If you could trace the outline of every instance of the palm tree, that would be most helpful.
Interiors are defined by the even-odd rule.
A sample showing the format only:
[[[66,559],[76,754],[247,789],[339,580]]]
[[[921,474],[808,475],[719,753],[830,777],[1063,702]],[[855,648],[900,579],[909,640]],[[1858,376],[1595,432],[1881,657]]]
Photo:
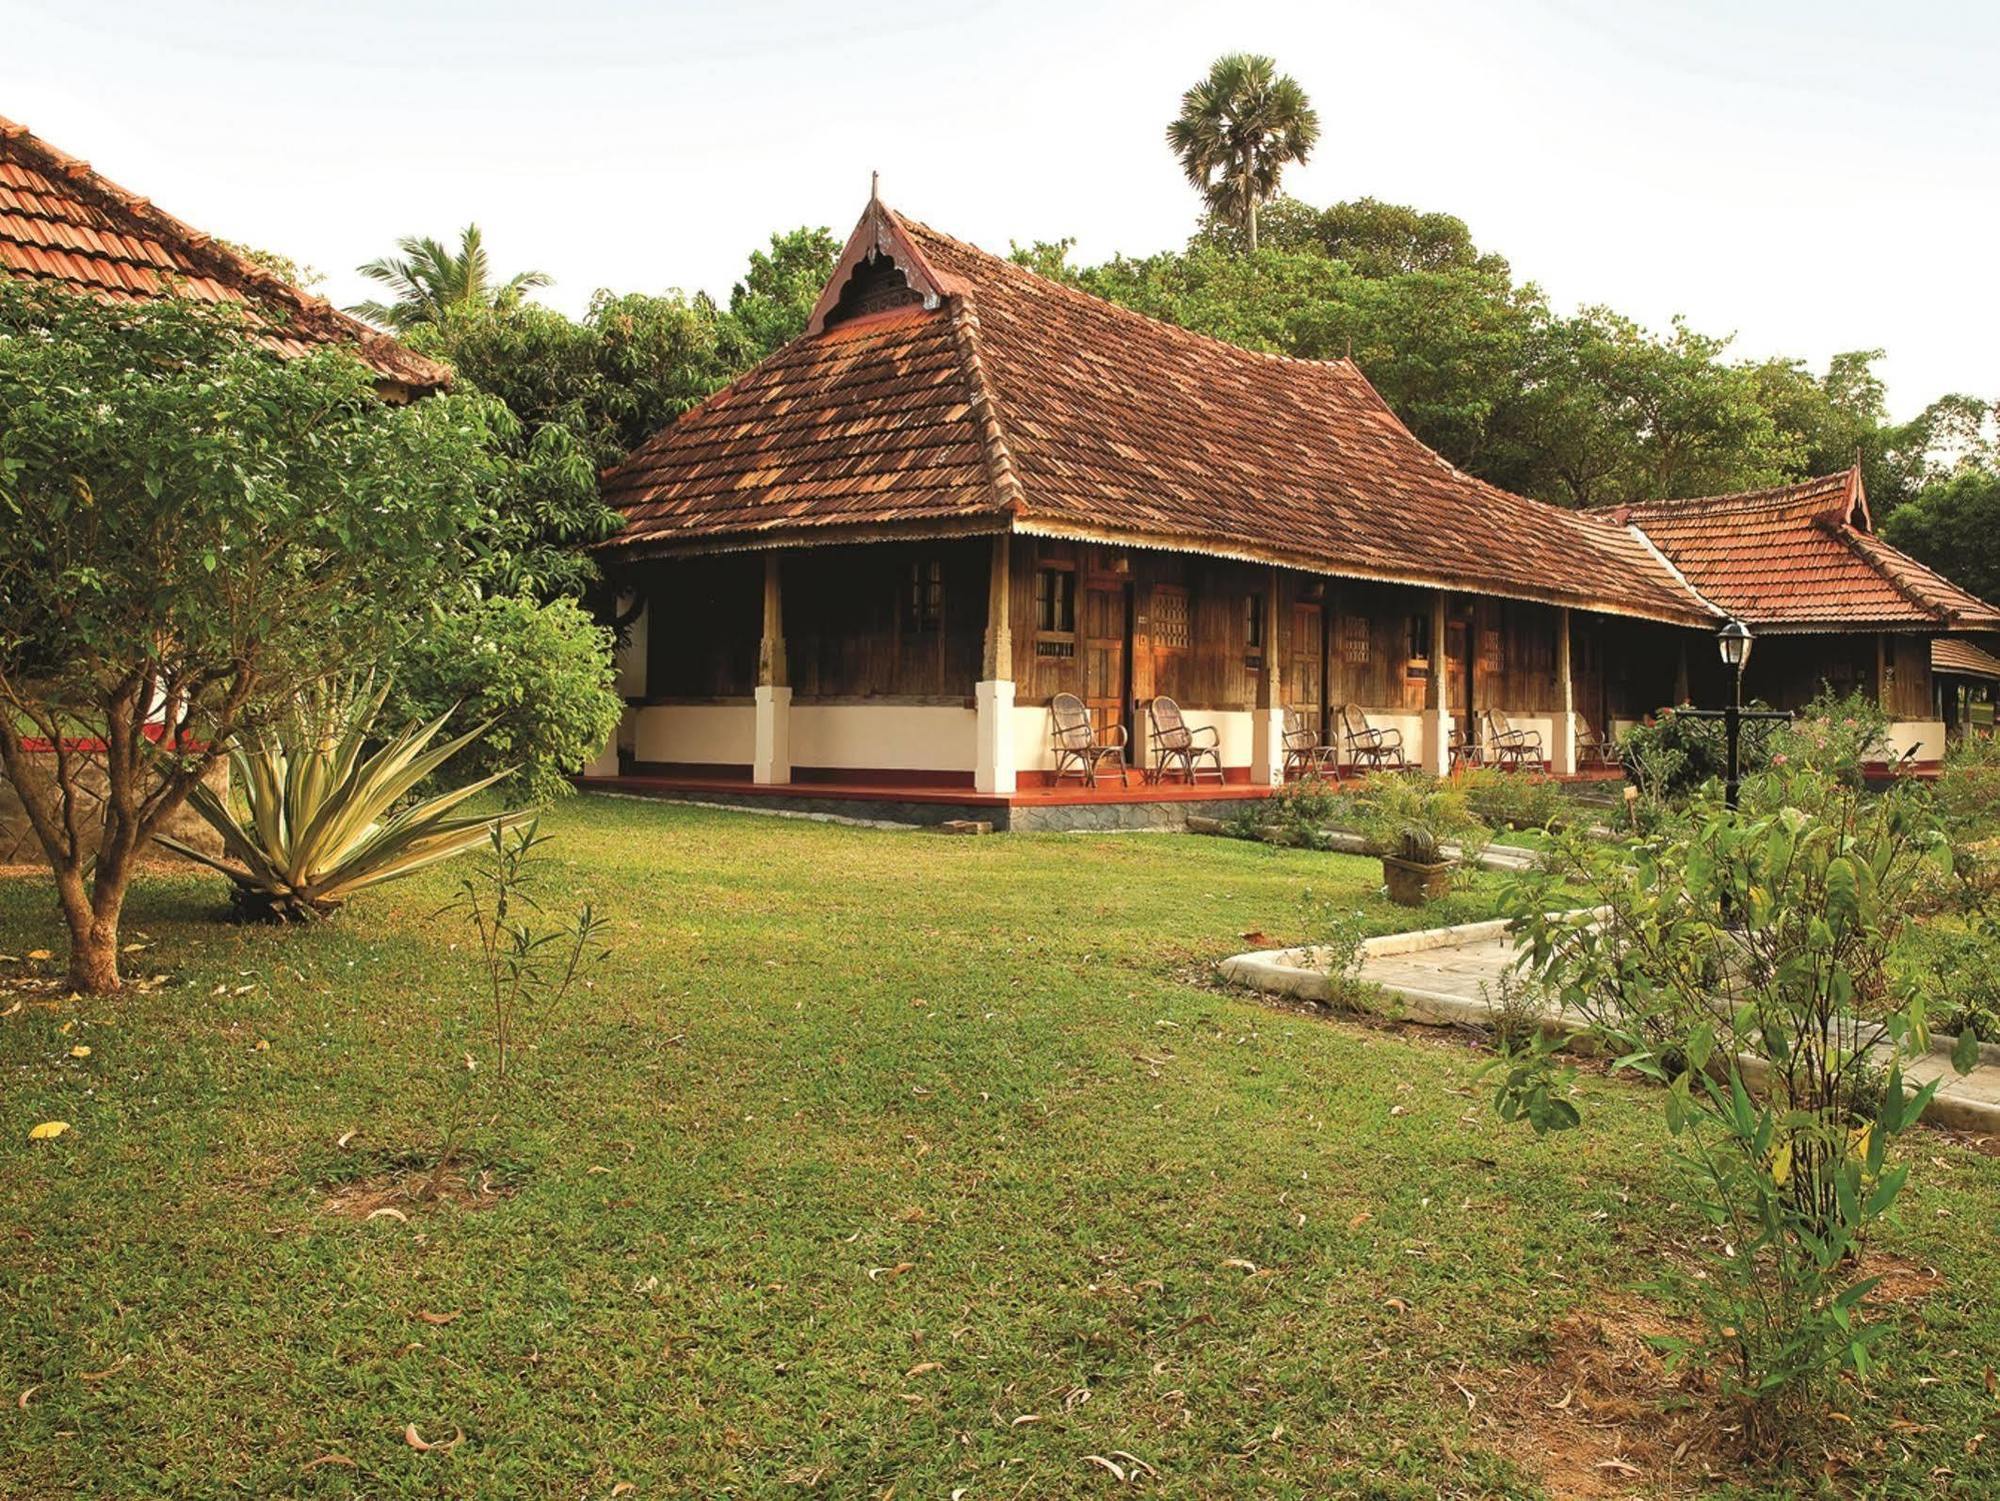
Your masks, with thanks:
[[[406,237],[397,242],[402,257],[384,257],[357,268],[361,274],[388,287],[395,295],[392,303],[369,301],[349,307],[347,312],[405,333],[420,325],[439,323],[452,307],[471,306],[504,308],[517,304],[525,291],[550,285],[553,278],[540,271],[520,272],[501,284],[494,284],[480,228],[474,223],[463,230],[455,253],[431,237]]]
[[[1275,194],[1284,165],[1305,161],[1319,135],[1319,119],[1299,84],[1290,75],[1276,76],[1273,58],[1251,54],[1231,54],[1217,59],[1206,78],[1184,94],[1180,116],[1167,127],[1167,141],[1179,157],[1189,180],[1207,196],[1211,208],[1243,229],[1252,252],[1257,248],[1257,206]]]

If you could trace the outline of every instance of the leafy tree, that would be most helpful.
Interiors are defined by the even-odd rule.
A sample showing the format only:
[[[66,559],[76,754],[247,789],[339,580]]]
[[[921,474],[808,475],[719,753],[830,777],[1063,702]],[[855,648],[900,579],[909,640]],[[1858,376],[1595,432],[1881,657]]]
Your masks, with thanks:
[[[512,417],[493,399],[456,393],[397,407],[376,398],[374,373],[349,353],[331,348],[288,361],[271,353],[238,307],[176,300],[115,305],[32,284],[0,283],[0,755],[51,868],[70,938],[69,983],[88,993],[118,988],[118,924],[133,863],[238,735],[334,669],[376,659],[418,607],[461,586],[485,540]]]
[[[441,321],[451,309],[467,307],[510,307],[522,301],[524,292],[548,286],[553,279],[541,271],[521,271],[503,282],[495,281],[479,227],[473,223],[463,229],[455,252],[431,237],[407,237],[397,241],[401,256],[380,258],[357,268],[361,274],[387,287],[394,296],[393,302],[367,301],[347,309],[355,315],[402,332]]]
[[[1316,253],[1345,262],[1363,276],[1380,278],[1415,272],[1475,269],[1505,279],[1510,273],[1504,257],[1478,250],[1464,221],[1452,215],[1366,198],[1338,203],[1322,210],[1291,197],[1278,197],[1259,213],[1260,244],[1268,248]],[[1234,251],[1248,248],[1241,228],[1225,213],[1212,210],[1205,215],[1194,241]]]
[[[1298,82],[1288,75],[1278,75],[1272,58],[1251,54],[1230,54],[1217,59],[1207,76],[1183,95],[1180,115],[1168,126],[1166,136],[1190,182],[1204,193],[1210,205],[1242,228],[1249,251],[1258,249],[1258,206],[1276,193],[1284,166],[1306,161],[1319,136],[1319,119]]]
[[[827,228],[801,227],[790,232],[772,235],[769,250],[753,250],[745,277],[734,286],[728,308],[737,358],[746,366],[760,360],[803,333],[812,308],[831,277],[842,247]]]
[[[1985,467],[1970,467],[1922,491],[1915,499],[1891,512],[1879,528],[1885,539],[1984,599],[2000,600],[2000,471]]]
[[[1677,318],[1667,339],[1656,338],[1630,320],[1602,307],[1542,322],[1528,352],[1522,396],[1510,421],[1520,448],[1529,493],[1579,506],[1629,500],[1714,494],[1779,482],[1797,474],[1799,457],[1758,398],[1758,384],[1748,370],[1722,362],[1729,340],[1698,333]]]

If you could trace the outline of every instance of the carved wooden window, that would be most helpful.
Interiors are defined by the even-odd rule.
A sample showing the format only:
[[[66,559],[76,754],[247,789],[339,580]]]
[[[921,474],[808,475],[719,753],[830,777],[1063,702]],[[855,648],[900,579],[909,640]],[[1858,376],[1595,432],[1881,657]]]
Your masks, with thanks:
[[[1189,594],[1184,588],[1173,586],[1156,586],[1153,593],[1151,612],[1153,646],[1161,650],[1184,651],[1192,648]]]
[[[1504,635],[1499,628],[1482,628],[1479,633],[1479,665],[1483,670],[1498,671],[1505,669]]]
[[[831,327],[841,322],[898,307],[919,304],[923,301],[922,293],[909,286],[907,274],[887,256],[875,256],[857,265],[841,292],[836,304],[826,315],[824,326]]]
[[[1340,654],[1342,662],[1353,665],[1367,666],[1371,659],[1371,623],[1366,616],[1345,616],[1340,623]]]
[[[1036,653],[1038,657],[1065,659],[1074,658],[1076,651],[1076,574],[1073,566],[1044,564],[1036,570]]]
[[[916,560],[910,564],[903,599],[903,627],[906,634],[935,633],[942,628],[943,600],[942,562],[932,558]]]

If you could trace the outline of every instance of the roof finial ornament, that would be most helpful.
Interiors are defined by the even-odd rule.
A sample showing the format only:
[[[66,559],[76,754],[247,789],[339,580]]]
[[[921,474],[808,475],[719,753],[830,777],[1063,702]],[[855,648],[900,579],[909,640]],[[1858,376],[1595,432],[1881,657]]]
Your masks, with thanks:
[[[871,205],[879,205],[880,199],[879,191],[880,175],[879,170],[873,170],[871,174],[871,184],[870,201]]]

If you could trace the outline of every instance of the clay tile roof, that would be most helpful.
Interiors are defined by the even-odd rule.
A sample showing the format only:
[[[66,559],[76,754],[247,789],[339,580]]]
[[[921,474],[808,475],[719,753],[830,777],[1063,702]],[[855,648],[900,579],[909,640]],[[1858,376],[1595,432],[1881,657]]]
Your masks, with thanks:
[[[806,335],[648,441],[604,478],[605,497],[627,521],[606,547],[624,556],[805,540],[859,527],[922,529],[914,523],[1085,537],[1273,562],[1331,574],[1460,589],[1698,625],[1716,618],[1644,542],[1621,523],[1516,497],[1462,473],[1416,440],[1350,361],[1310,361],[1260,354],[1185,331],[1065,287],[870,203]],[[860,261],[883,254],[908,275],[910,305],[825,326],[839,288]]]
[[[1789,485],[1716,497],[1644,503],[1610,508],[1601,514],[1637,529],[1682,573],[1692,588],[1720,609],[1768,632],[2000,628],[2000,611],[1875,537],[1858,469]]]
[[[1947,638],[1935,638],[1931,645],[1931,663],[1933,672],[2000,681],[2000,658],[1969,641]]]
[[[214,239],[160,210],[33,135],[24,127],[0,116],[0,276],[49,280],[111,301],[134,301],[171,293],[212,302],[240,302],[253,307],[270,330],[269,344],[283,354],[298,354],[324,344],[347,345],[384,379],[418,390],[447,384],[450,372],[358,320],[305,293]]]

